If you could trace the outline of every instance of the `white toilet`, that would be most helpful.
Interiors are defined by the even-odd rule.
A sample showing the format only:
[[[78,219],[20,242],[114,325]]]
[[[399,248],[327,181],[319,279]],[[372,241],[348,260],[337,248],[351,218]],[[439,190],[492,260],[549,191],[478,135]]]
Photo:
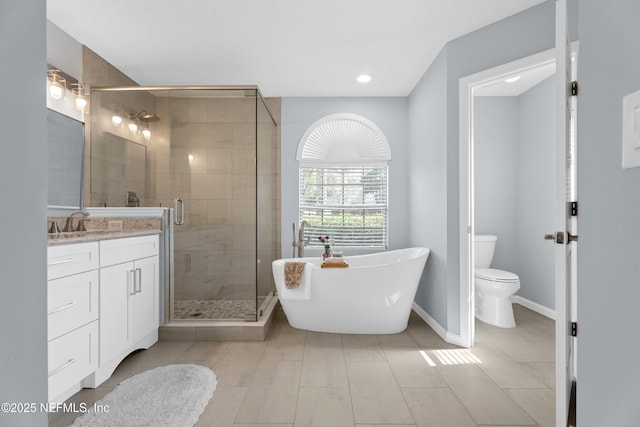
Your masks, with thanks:
[[[494,254],[497,236],[489,235],[475,235],[475,270],[474,275],[475,279],[475,317],[484,322],[496,326],[506,328],[512,328],[516,326],[512,307],[511,296],[520,289],[520,280],[516,274],[501,270],[490,268]]]

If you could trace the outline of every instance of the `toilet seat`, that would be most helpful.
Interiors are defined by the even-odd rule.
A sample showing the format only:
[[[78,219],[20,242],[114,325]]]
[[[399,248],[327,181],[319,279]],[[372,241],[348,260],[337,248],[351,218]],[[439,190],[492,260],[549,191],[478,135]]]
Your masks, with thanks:
[[[505,283],[515,283],[519,282],[519,278],[516,274],[509,272],[497,269],[489,268],[476,268],[474,274],[474,276],[477,278],[486,280],[494,282]]]

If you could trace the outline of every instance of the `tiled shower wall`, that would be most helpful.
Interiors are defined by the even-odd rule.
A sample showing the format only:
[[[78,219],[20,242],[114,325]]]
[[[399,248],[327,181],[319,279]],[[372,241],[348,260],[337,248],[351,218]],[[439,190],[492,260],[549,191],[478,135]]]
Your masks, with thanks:
[[[90,95],[90,113],[86,118],[85,128],[84,191],[85,206],[125,207],[125,191],[135,191],[140,201],[140,206],[161,206],[161,201],[155,197],[155,183],[153,176],[162,149],[168,147],[168,116],[159,114],[161,121],[149,124],[152,131],[152,138],[147,142],[140,133],[133,134],[128,130],[126,120],[130,114],[143,109],[152,113],[156,112],[156,97],[147,91],[121,92],[95,92]],[[138,86],[136,83],[88,48],[83,47],[83,81],[88,85],[90,90],[95,87]],[[111,121],[112,114],[119,114],[126,121],[120,126],[112,126]]]
[[[174,198],[179,197],[185,200],[185,224],[175,228],[175,278],[174,295],[176,299],[254,299],[256,294],[256,255],[261,259],[258,269],[259,296],[273,289],[270,260],[280,258],[280,129],[272,127],[266,109],[259,109],[258,118],[259,150],[258,183],[256,179],[256,98],[179,98],[176,91],[168,98],[166,93],[139,92],[101,93],[90,100],[92,119],[87,121],[87,142],[85,154],[85,202],[87,206],[124,206],[124,191],[135,190],[142,206],[174,206]],[[89,49],[83,48],[83,80],[91,86],[137,86],[137,84]],[[125,114],[142,108],[157,115],[161,120],[152,124],[152,139],[146,142],[140,135],[130,135],[125,128],[113,128],[110,124],[113,106],[118,106]],[[277,124],[280,119],[280,98],[269,98],[265,101]],[[98,128],[92,132],[105,143],[91,148],[91,122]],[[256,237],[256,210],[259,210],[259,231]],[[189,153],[194,157],[189,165]]]

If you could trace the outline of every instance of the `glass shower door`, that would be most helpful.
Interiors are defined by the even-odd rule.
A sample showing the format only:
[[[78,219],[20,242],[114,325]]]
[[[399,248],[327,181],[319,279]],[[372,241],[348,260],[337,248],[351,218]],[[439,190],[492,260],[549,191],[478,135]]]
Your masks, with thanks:
[[[256,306],[256,150],[255,97],[246,97],[245,91],[211,90],[173,90],[169,99],[171,123],[170,185],[172,199],[179,199],[177,217],[175,228],[175,250],[174,319],[255,320]]]

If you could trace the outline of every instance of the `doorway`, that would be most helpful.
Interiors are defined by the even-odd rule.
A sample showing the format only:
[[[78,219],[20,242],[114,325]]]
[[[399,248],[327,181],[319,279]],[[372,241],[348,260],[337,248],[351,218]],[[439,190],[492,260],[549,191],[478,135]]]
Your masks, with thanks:
[[[555,73],[555,51],[549,50],[460,79],[460,234],[460,342],[469,348],[474,345],[475,327],[475,306],[473,280],[475,258],[474,247],[474,235],[478,233],[495,234],[490,232],[491,225],[486,220],[482,225],[483,229],[476,229],[476,183],[475,142],[474,129],[477,118],[474,106],[476,98],[492,96],[513,96],[518,95],[546,79]],[[516,213],[514,209],[510,225],[500,221],[500,227],[511,227],[512,233],[503,233],[503,248],[505,254],[500,261],[500,251],[497,261],[503,263],[505,269],[509,269],[508,265],[515,261],[509,261],[506,249],[510,246],[516,247],[513,235],[517,228]],[[503,153],[505,167],[513,168],[514,164],[506,159],[510,155]],[[485,178],[489,186],[492,179],[496,184],[500,179]],[[530,308],[542,310],[545,315],[552,314],[543,310],[544,306]],[[517,189],[512,186],[507,190],[517,195]],[[548,190],[553,192],[553,187]]]

